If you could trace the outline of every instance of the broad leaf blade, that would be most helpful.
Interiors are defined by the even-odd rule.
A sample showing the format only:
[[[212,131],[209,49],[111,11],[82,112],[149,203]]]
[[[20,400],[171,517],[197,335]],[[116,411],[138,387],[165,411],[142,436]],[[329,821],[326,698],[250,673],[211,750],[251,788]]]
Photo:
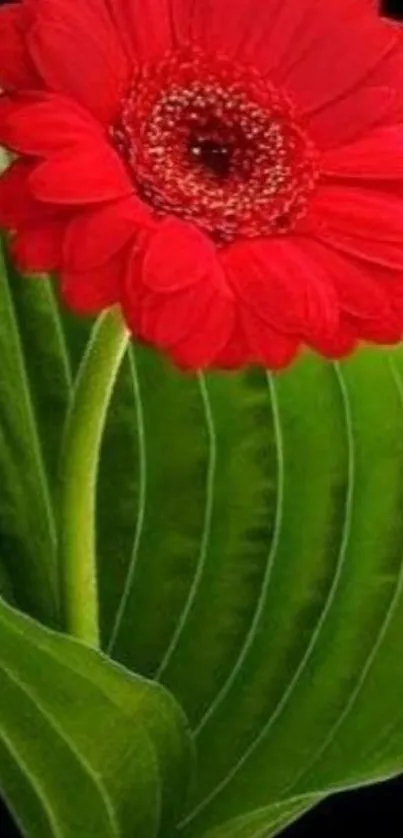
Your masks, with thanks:
[[[271,838],[276,835],[307,811],[321,801],[319,797],[310,796],[292,799],[283,803],[274,804],[234,819],[214,828],[205,834],[205,838]]]
[[[66,838],[126,838],[134,834],[140,838],[152,838],[160,834],[169,835],[182,808],[189,768],[189,744],[184,719],[176,704],[165,690],[125,671],[94,651],[46,629],[0,602],[0,743],[4,759],[0,759],[0,784],[11,807],[24,822],[29,838],[43,838],[43,823],[50,834]]]
[[[200,773],[193,812],[188,821],[189,833],[198,835],[218,821],[238,812],[240,799],[252,809],[292,796],[348,787],[366,779],[367,752],[382,723],[387,724],[394,707],[401,705],[403,677],[394,670],[392,688],[387,673],[392,661],[398,662],[401,630],[392,631],[392,612],[397,621],[402,618],[401,581],[403,535],[400,510],[403,498],[401,393],[386,353],[366,350],[334,372],[331,368],[308,360],[277,382],[279,414],[282,419],[286,488],[289,475],[277,555],[251,657],[242,661],[237,674],[237,688],[216,703],[206,722],[198,731]],[[333,395],[324,410],[325,376],[334,376]],[[390,775],[396,762],[378,764],[377,780]],[[389,666],[381,666],[388,643],[394,644],[389,649]],[[219,735],[222,748],[219,754],[216,742]]]
[[[98,491],[99,584],[104,648],[128,667],[161,680],[180,701],[191,722],[198,753],[198,769],[180,831],[187,838],[225,838],[237,828],[243,838],[262,838],[278,833],[287,821],[331,791],[390,776],[403,769],[403,677],[400,665],[402,626],[403,486],[403,351],[362,350],[349,362],[336,366],[307,355],[288,372],[275,377],[255,370],[229,375],[184,376],[151,351],[132,347],[124,364],[111,407],[102,450]],[[51,300],[39,302],[44,287],[32,284],[27,294],[22,280],[14,276],[2,303],[4,371],[0,386],[3,432],[0,465],[5,482],[0,519],[5,543],[6,596],[48,621],[55,619],[54,585],[54,540],[46,523],[46,486],[52,506],[57,452],[69,390],[68,356],[76,369],[88,329],[63,315],[63,325]],[[183,808],[173,789],[184,784],[170,768],[173,753],[181,753],[181,740],[154,707],[154,691],[150,691],[143,708],[149,707],[152,718],[147,736],[158,751],[165,795],[163,808],[169,823],[176,822]],[[6,674],[3,680],[16,708],[28,700]],[[41,380],[35,354],[49,367],[49,378]],[[48,346],[41,342],[45,321],[52,337]],[[56,434],[48,421],[56,404]],[[31,787],[30,812],[39,805]],[[5,766],[13,759],[3,742]],[[47,484],[37,484],[43,468]],[[42,515],[39,533],[34,530],[38,515]],[[26,322],[30,311],[37,324]]]
[[[21,278],[10,268],[2,248],[0,254],[0,400],[1,410],[0,433],[0,546],[3,563],[9,576],[16,600],[21,608],[51,624],[58,624],[59,616],[57,558],[57,529],[54,497],[60,441],[71,384],[70,370],[60,319],[50,282],[44,279]]]
[[[175,629],[178,613],[186,601],[199,558],[200,545],[205,519],[206,460],[209,444],[198,380],[195,376],[181,378],[178,392],[178,374],[156,355],[145,350],[131,350],[130,365],[127,371],[133,421],[109,450],[110,461],[101,459],[100,552],[100,576],[108,575],[108,556],[104,557],[104,511],[117,480],[126,487],[128,478],[137,482],[132,491],[133,505],[129,508],[121,505],[119,514],[121,534],[123,515],[128,515],[129,554],[123,560],[118,552],[117,559],[125,573],[121,574],[121,588],[116,599],[114,611],[109,617],[110,629],[105,639],[108,651],[131,667],[153,675],[158,667],[169,638]],[[118,450],[126,453],[125,465],[118,471],[106,467]],[[164,573],[176,580],[168,589],[160,584]],[[109,597],[100,603],[105,609],[111,606]],[[112,412],[112,420],[116,420],[116,413]],[[141,636],[136,630],[141,624]]]
[[[141,463],[146,476],[142,491],[136,482],[133,505],[140,514],[131,530],[136,555],[124,589],[124,568],[130,567],[130,557],[119,559],[126,607],[120,614],[120,629],[111,653],[144,673],[157,675],[177,695],[192,723],[198,751],[198,771],[191,805],[182,826],[186,835],[199,837],[261,810],[305,795],[314,796],[391,775],[403,769],[401,701],[403,694],[403,677],[399,669],[403,606],[401,597],[403,472],[402,353],[365,349],[348,362],[337,366],[306,355],[291,371],[273,378],[260,371],[192,379],[168,368],[161,359],[136,349],[137,390],[141,390],[141,411],[132,406],[132,475]],[[103,474],[103,505],[119,475]],[[105,440],[104,456],[111,457],[116,440]],[[142,447],[135,449],[140,414]]]

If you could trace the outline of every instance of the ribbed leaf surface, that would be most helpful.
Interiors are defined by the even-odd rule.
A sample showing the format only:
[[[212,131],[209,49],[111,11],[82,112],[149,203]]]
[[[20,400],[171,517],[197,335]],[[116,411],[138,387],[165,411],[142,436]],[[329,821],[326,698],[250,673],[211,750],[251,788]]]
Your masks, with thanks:
[[[125,359],[114,391],[101,451],[97,492],[97,541],[102,639],[105,652],[125,667],[164,685],[180,703],[190,722],[198,757],[189,802],[175,817],[179,835],[190,838],[269,838],[331,791],[385,778],[403,770],[403,672],[400,662],[403,609],[403,351],[363,349],[345,364],[331,364],[307,354],[288,372],[275,376],[254,369],[235,374],[183,375],[149,350],[132,345]],[[91,326],[60,314],[49,282],[11,277],[1,282],[0,473],[1,592],[5,598],[49,625],[59,625],[57,549],[57,472],[61,433],[74,379]],[[44,838],[57,834],[38,806],[37,784],[42,781],[42,767],[27,773],[14,740],[0,747],[0,782],[6,795],[9,782],[21,797],[21,820],[40,824]],[[19,688],[6,676],[7,706],[14,703]],[[13,735],[22,736],[19,721]]]
[[[71,640],[48,630],[0,602],[0,777],[5,796],[26,834],[35,838],[54,835],[60,838],[130,838],[133,834],[141,838],[152,838],[160,834],[169,835],[178,815],[178,804],[182,806],[190,753],[184,720],[175,702],[164,689],[122,669],[101,655]]]

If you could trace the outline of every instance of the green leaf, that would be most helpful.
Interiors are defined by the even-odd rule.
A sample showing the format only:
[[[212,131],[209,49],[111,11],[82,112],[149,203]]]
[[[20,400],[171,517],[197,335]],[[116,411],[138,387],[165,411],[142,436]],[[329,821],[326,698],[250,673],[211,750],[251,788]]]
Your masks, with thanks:
[[[176,793],[186,785],[174,770],[184,747],[157,706],[160,693],[150,688],[132,727],[149,720],[146,739],[159,754],[167,824],[162,827],[138,805],[136,811],[158,838],[165,838],[173,823],[184,838],[269,838],[331,792],[383,779],[403,771],[403,673],[400,662],[403,617],[403,350],[362,349],[348,362],[333,365],[306,353],[291,370],[274,377],[255,369],[236,374],[182,375],[154,352],[132,345],[123,363],[111,403],[98,465],[96,493],[99,607],[104,651],[128,669],[161,682],[176,698],[189,719],[198,759],[187,807]],[[57,479],[61,437],[72,388],[89,333],[88,324],[59,312],[49,283],[12,277],[1,284],[0,459],[0,555],[4,596],[50,625],[59,625]],[[5,678],[6,708],[22,709],[11,739],[0,744],[0,777],[29,838],[55,834],[37,786],[46,780],[61,808],[71,791],[47,767],[39,749],[34,769],[12,755],[36,741],[50,743],[53,728],[15,681],[24,660],[31,678],[35,677],[18,645],[10,647]],[[92,743],[83,751],[114,745],[108,726],[91,726],[87,706],[79,707]],[[48,693],[57,692],[69,641],[57,636],[61,656]],[[61,740],[71,734],[69,713],[59,718]],[[82,670],[71,679],[70,705],[80,689]],[[130,807],[122,817],[121,830],[136,827]],[[109,660],[85,651],[101,661],[104,673],[116,670]],[[66,777],[73,756],[62,748]],[[83,671],[92,679],[87,659]],[[125,684],[134,678],[124,671]]]
[[[0,393],[1,416],[0,431],[0,530],[1,556],[20,607],[52,625],[57,625],[59,620],[59,601],[57,559],[57,531],[54,498],[61,435],[71,386],[71,376],[68,357],[52,287],[46,279],[21,279],[11,270],[0,247],[0,354],[1,360]],[[10,281],[6,280],[9,267]]]
[[[0,786],[24,833],[32,838],[91,838],[133,838],[150,838],[159,835],[169,836],[183,806],[191,753],[185,721],[177,705],[164,689],[124,670],[94,651],[70,639],[46,629],[0,601]]]
[[[190,807],[181,827],[190,838],[225,832],[233,819],[255,817],[268,807],[302,798],[312,803],[330,791],[388,777],[403,770],[403,719],[399,714],[403,693],[400,652],[403,612],[401,588],[403,541],[403,452],[402,351],[362,350],[350,361],[337,366],[307,355],[290,371],[275,378],[254,370],[234,375],[182,376],[154,354],[136,349],[119,382],[101,462],[100,518],[110,498],[118,495],[124,461],[131,504],[119,506],[120,531],[126,533],[113,558],[119,568],[112,597],[105,592],[101,603],[107,626],[113,625],[113,606],[119,631],[104,638],[113,654],[128,666],[161,679],[182,704],[192,724],[198,753],[198,768]],[[111,573],[111,553],[102,550],[108,539],[100,538],[100,575]],[[111,468],[114,450],[123,465],[115,474]],[[110,543],[114,525],[108,523]]]
[[[205,833],[205,838],[269,838],[276,835],[319,801],[314,797],[302,797],[269,806],[244,816],[238,817]]]

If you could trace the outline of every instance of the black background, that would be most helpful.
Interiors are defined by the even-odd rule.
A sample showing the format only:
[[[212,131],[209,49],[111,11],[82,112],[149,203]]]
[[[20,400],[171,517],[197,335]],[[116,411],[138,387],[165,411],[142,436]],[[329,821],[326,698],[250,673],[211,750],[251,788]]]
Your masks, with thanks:
[[[351,836],[382,836],[382,838],[403,838],[403,779],[392,781],[360,790],[336,796],[318,807],[283,833],[284,838],[341,838]],[[20,832],[16,828],[0,800],[0,838],[21,838]],[[403,18],[403,0],[384,0],[383,11],[392,17]],[[1,5],[5,0],[0,0]]]

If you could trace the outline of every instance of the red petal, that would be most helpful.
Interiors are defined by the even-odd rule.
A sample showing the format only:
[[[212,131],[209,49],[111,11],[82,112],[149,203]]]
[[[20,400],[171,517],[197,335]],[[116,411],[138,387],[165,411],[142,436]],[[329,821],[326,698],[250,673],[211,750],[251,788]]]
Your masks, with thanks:
[[[361,314],[359,317],[348,314],[344,319],[348,324],[350,328],[361,339],[381,344],[394,344],[402,339],[403,335],[403,280],[402,273],[398,274],[387,271],[382,271],[376,268],[374,272],[378,283],[382,284],[382,288],[388,299],[388,306],[386,312],[384,307],[380,309],[378,317],[365,318]]]
[[[318,336],[308,341],[312,349],[331,359],[340,359],[346,357],[352,353],[356,346],[360,337],[358,331],[353,325],[353,321],[347,317],[341,318],[341,320],[338,328],[332,336]]]
[[[120,256],[112,259],[100,267],[92,271],[80,272],[72,272],[63,269],[61,273],[61,292],[66,303],[75,311],[82,314],[95,314],[119,302],[124,273],[124,258]]]
[[[222,254],[223,264],[237,296],[243,301],[245,308],[253,312],[271,327],[281,332],[299,335],[319,334],[332,332],[337,324],[338,310],[336,295],[322,267],[304,252],[303,240],[299,243],[297,239],[276,239],[272,238],[236,244],[228,248]]]
[[[39,93],[37,101],[26,103],[17,99],[14,103],[6,98],[0,100],[0,136],[3,143],[11,149],[28,155],[43,156],[62,151],[72,146],[87,146],[90,142],[99,143],[104,141],[104,135],[100,127],[91,116],[73,102],[62,97]]]
[[[395,268],[403,265],[403,200],[385,192],[351,186],[325,185],[318,192],[311,206],[311,218],[317,217],[317,238],[326,242],[337,249],[343,250],[368,261]]]
[[[17,160],[4,172],[0,178],[0,226],[8,227],[12,229],[30,220],[35,220],[41,207],[33,197],[29,188],[28,180],[33,168],[31,164]]]
[[[376,70],[398,41],[398,33],[395,28],[380,20],[374,8],[365,0],[334,0],[330,4],[319,3],[314,0],[284,0],[283,7],[288,7],[288,15],[293,36],[288,39],[288,52],[283,64],[284,84],[302,111],[316,110],[325,104],[340,99],[355,88],[362,87],[368,76]],[[282,31],[279,25],[278,36],[284,42],[284,22]]]
[[[173,47],[175,41],[173,24],[174,6],[178,6],[178,0],[125,0],[109,0],[109,5],[114,19],[126,47],[129,56],[138,58],[142,60],[152,60],[162,56]],[[187,0],[180,0],[186,6]],[[189,18],[191,10],[187,9]]]
[[[348,232],[354,235],[383,240],[403,242],[403,200],[382,191],[376,191],[363,187],[336,185],[324,185],[318,192],[314,200],[312,208],[323,221],[326,226]]]
[[[234,3],[230,3],[226,0],[194,0],[190,11],[186,0],[182,3],[174,2],[174,18],[183,40],[199,43],[213,54],[218,52],[246,63],[252,63],[259,68],[261,72],[269,72],[276,68],[276,59],[273,53],[279,40],[270,36],[274,28],[284,0],[248,0],[238,0]],[[295,7],[294,14],[298,13]]]
[[[213,303],[213,295],[202,288],[196,286],[173,294],[165,295],[149,293],[141,297],[137,318],[139,333],[146,339],[161,347],[168,349],[188,338],[197,327],[209,308]]]
[[[232,301],[225,297],[216,295],[202,318],[184,341],[175,344],[171,350],[172,357],[178,365],[185,369],[196,370],[215,366],[216,360],[228,340],[232,330],[234,319],[234,306]],[[197,306],[197,297],[194,302]]]
[[[380,242],[369,238],[364,238],[352,235],[347,232],[330,229],[317,231],[316,238],[331,248],[345,255],[351,256],[365,264],[395,271],[403,272],[403,246],[399,243],[384,241]]]
[[[48,89],[69,95],[103,122],[108,122],[115,114],[129,77],[127,61],[112,23],[108,18],[104,4],[91,2],[44,2],[39,0],[33,22],[28,35],[30,53]]]
[[[155,291],[164,293],[185,288],[202,280],[209,283],[225,289],[225,279],[217,258],[216,249],[211,240],[192,225],[175,218],[167,218],[159,224],[154,234],[150,239],[144,258],[142,273],[142,282]]]
[[[133,195],[126,199],[82,212],[71,221],[67,229],[64,247],[64,256],[68,269],[75,271],[82,271],[89,270],[105,263],[133,238],[141,227],[148,223],[150,214],[147,207]]]
[[[308,240],[304,243],[304,247],[311,257],[321,264],[336,292],[339,306],[344,312],[359,318],[368,319],[378,319],[387,316],[390,308],[389,296],[395,284],[393,274],[386,276],[375,268],[365,270],[363,264],[347,258],[316,242]]]
[[[22,271],[33,272],[49,272],[58,269],[61,263],[62,241],[65,224],[59,220],[47,220],[36,224],[32,223],[19,229],[12,243],[12,252],[19,267]]]
[[[259,364],[271,370],[279,370],[285,368],[295,359],[300,347],[300,340],[296,337],[284,334],[271,327],[253,312],[245,309],[242,314],[243,327],[250,347],[252,352],[254,362]]]
[[[248,341],[239,311],[235,313],[234,324],[228,340],[223,348],[214,360],[214,366],[221,369],[235,370],[249,364],[257,363],[258,359]]]
[[[22,88],[31,88],[41,86],[39,78],[28,53],[25,41],[25,8],[22,3],[17,5],[8,5],[0,9],[0,87],[5,89]]]
[[[322,97],[325,89],[334,97],[337,89],[343,90],[348,83],[353,86],[357,79],[362,79],[387,51],[390,44],[397,37],[395,31],[380,20],[366,0],[334,0],[326,4],[311,0],[240,0],[232,3],[226,0],[170,0],[173,36],[180,42],[194,42],[211,51],[213,55],[218,51],[241,61],[252,64],[275,79],[283,79],[290,90],[295,80],[302,90],[302,103],[311,87],[316,99]],[[144,33],[145,40],[155,24],[155,9],[162,6],[156,0],[147,0],[146,6],[149,13]],[[132,4],[141,21],[143,2],[137,0]],[[123,5],[126,0],[111,0],[116,5]],[[338,74],[333,72],[334,66],[338,66]],[[164,0],[163,9],[169,4]],[[165,20],[167,13],[160,16]]]
[[[322,173],[333,180],[348,179],[360,181],[366,180],[370,182],[376,180],[392,181],[403,179],[403,125],[394,125],[379,128],[364,138],[353,143],[329,151],[322,157],[321,166]]]
[[[234,315],[234,303],[229,297],[218,292],[214,285],[206,281],[201,281],[183,289],[168,293],[152,292],[141,282],[141,256],[134,250],[127,279],[123,304],[125,317],[134,335],[166,351],[180,366],[192,369],[203,368],[210,365],[228,340],[232,327]]]
[[[201,283],[168,294],[152,292],[142,281],[142,263],[145,255],[135,247],[132,252],[126,276],[124,308],[128,323],[134,332],[145,339],[167,347],[184,339],[192,330],[210,305],[214,295],[214,288],[208,283]],[[175,316],[171,315],[175,310]]]
[[[345,96],[306,119],[308,129],[319,148],[333,148],[352,141],[365,135],[384,122],[391,121],[392,114],[396,104],[397,98],[396,92],[389,87],[373,86],[364,86]]]
[[[53,158],[37,166],[30,178],[30,186],[34,195],[38,200],[62,205],[71,203],[80,204],[103,202],[127,196],[133,193],[133,187],[127,174],[123,164],[115,152],[106,144],[94,144],[94,147],[82,148],[76,152],[62,155]]]
[[[388,318],[377,320],[356,320],[353,318],[349,318],[350,329],[356,333],[360,339],[373,343],[383,345],[393,345],[401,341],[403,337],[403,317],[396,312],[391,311]]]
[[[23,103],[15,100],[14,95],[12,98],[11,94],[0,93],[0,143],[2,146],[11,148],[11,144],[9,140],[8,133],[9,122],[20,108],[23,107]]]

